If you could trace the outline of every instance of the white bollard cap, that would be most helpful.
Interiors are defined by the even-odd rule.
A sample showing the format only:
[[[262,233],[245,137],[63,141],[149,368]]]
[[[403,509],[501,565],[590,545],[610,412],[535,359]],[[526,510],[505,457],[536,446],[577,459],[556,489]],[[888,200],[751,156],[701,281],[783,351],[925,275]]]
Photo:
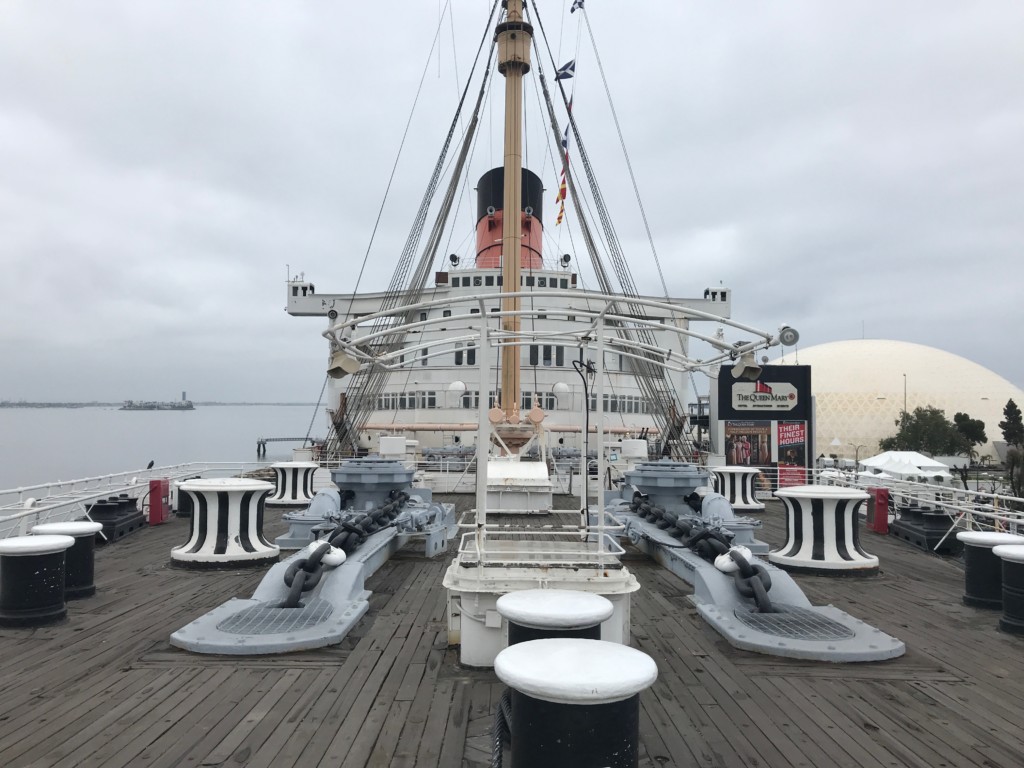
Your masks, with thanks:
[[[33,526],[30,532],[34,535],[60,535],[76,537],[82,537],[97,533],[103,528],[101,523],[90,521],[68,521],[64,522],[43,523]],[[1020,540],[1024,543],[1024,537]]]
[[[554,638],[528,641],[509,646],[495,657],[494,670],[499,679],[510,687],[533,698],[555,703],[574,705],[590,705],[610,703],[630,698],[653,684],[657,678],[657,667],[651,656],[625,645],[601,640]]]
[[[993,548],[993,553],[998,557],[1004,560],[1019,563],[1024,563],[1024,544],[1002,544]]]
[[[614,611],[614,607],[609,599],[594,593],[571,590],[543,589],[533,589],[512,592],[499,597],[496,604],[498,612],[505,618],[521,626],[538,629],[560,629],[567,630],[594,626],[608,619]]]
[[[988,531],[962,531],[957,534],[957,539],[967,545],[979,547],[994,547],[1000,545],[1024,544],[1024,536],[1012,534],[1004,532]]]
[[[42,554],[52,554],[69,548],[74,545],[74,538],[66,535],[29,535],[0,539],[0,555],[15,556],[20,556]]]

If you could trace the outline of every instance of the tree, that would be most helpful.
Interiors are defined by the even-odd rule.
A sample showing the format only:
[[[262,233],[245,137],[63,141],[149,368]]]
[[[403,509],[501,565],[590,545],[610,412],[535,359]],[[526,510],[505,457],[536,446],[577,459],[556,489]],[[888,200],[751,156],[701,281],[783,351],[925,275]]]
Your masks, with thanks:
[[[1024,450],[1012,446],[1007,452],[1006,466],[1008,478],[1012,495],[1019,498],[1024,496]]]
[[[1004,421],[999,422],[999,428],[1001,429],[1004,439],[1009,446],[1024,447],[1024,421],[1022,421],[1022,413],[1020,407],[1015,403],[1013,399],[1009,399],[1003,410],[1004,416]]]
[[[976,419],[972,419],[967,413],[957,412],[954,416],[954,424],[956,428],[964,437],[970,445],[970,453],[975,454],[974,447],[989,442],[985,430],[985,424],[982,420]]]
[[[913,413],[902,412],[900,419],[896,424],[898,428],[897,434],[879,441],[880,450],[896,450],[917,451],[932,455],[970,455],[971,444],[951,421],[947,420],[943,410],[933,406],[917,407]]]

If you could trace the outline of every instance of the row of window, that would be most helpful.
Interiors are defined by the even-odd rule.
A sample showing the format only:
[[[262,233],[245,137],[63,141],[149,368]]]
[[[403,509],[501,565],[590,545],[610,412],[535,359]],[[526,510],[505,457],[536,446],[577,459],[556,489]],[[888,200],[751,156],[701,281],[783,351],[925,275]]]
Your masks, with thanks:
[[[386,393],[378,397],[378,410],[396,410],[437,408],[437,391],[412,391],[414,392]]]
[[[565,365],[565,350],[563,346],[555,345],[529,345],[529,366],[535,366],[542,365],[546,367],[556,366],[561,367]],[[456,366],[467,365],[472,366],[476,364],[476,345],[467,343],[465,349],[461,343],[456,343],[455,347],[454,360]]]
[[[493,275],[455,276],[451,278],[451,287],[460,287],[503,286],[503,275]],[[568,278],[564,278],[527,275],[520,275],[520,282],[521,286],[544,288],[556,288],[569,289],[569,284]]]
[[[528,345],[528,366],[561,367],[566,366],[565,357],[565,347],[558,345]],[[454,359],[454,366],[475,366],[477,348],[475,344],[471,343],[464,345],[460,342],[455,344]],[[641,376],[641,371],[637,370],[635,365],[625,356],[612,353],[606,353],[605,370],[629,371]],[[420,363],[423,367],[428,365],[428,349],[420,349]],[[406,361],[406,355],[401,355],[399,361],[403,366]]]
[[[424,311],[419,313],[419,322],[425,322],[428,320],[428,313]],[[548,316],[542,308],[537,315],[537,319],[547,319]],[[442,311],[442,317],[447,318],[452,316],[452,312],[449,308]],[[471,308],[469,313],[475,315],[480,314],[480,308]],[[567,315],[566,320],[570,322],[575,322],[575,315]],[[501,307],[492,307],[490,310],[491,313],[498,313]]]
[[[424,409],[434,409],[440,407],[436,391],[411,391],[413,392],[386,393],[379,396],[377,409],[382,411]],[[603,400],[605,412],[614,413],[641,414],[649,412],[646,401],[642,397],[633,395],[613,395],[605,394]],[[550,393],[537,394],[525,392],[521,396],[520,408],[524,411],[533,407],[535,401],[546,411],[554,411],[560,409],[558,396]],[[466,391],[459,398],[459,405],[466,409],[477,409],[479,405],[479,391]],[[500,400],[500,390],[489,392],[488,407],[494,407]],[[596,395],[591,394],[589,400],[589,411],[597,411],[597,400]],[[568,409],[570,405],[570,398],[565,398],[561,409]]]

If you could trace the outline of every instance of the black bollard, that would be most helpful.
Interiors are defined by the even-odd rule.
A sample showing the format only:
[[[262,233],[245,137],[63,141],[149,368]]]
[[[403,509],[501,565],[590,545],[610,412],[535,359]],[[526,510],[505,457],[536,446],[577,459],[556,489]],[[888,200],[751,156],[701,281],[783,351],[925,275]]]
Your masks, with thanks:
[[[964,604],[976,607],[994,609],[1002,609],[1002,576],[1003,564],[999,557],[994,554],[993,548],[1000,545],[1024,544],[1024,536],[991,531],[962,531],[957,534],[957,538],[964,546],[965,585]]]
[[[648,655],[624,645],[597,640],[550,638],[520,643],[506,648],[495,659],[495,673],[512,691],[511,722],[512,768],[637,768],[639,753],[639,696],[657,677],[657,666]]]
[[[999,629],[1012,634],[1024,635],[1024,545],[1014,544],[995,546],[993,553],[1002,560],[1002,601],[1003,615],[999,623]]]
[[[71,521],[59,523],[45,523],[34,526],[31,530],[32,535],[54,535],[69,536],[74,539],[74,544],[66,551],[65,562],[65,599],[70,600],[92,596],[96,590],[94,582],[94,559],[96,534],[103,528],[101,523],[86,521]]]
[[[14,537],[0,540],[0,626],[12,627],[44,625],[62,620],[66,617],[65,588],[65,553],[74,543],[73,537],[60,535]]]
[[[612,616],[614,607],[610,600],[598,594],[571,590],[536,589],[512,592],[499,597],[496,604],[497,611],[508,621],[508,645],[527,641],[553,637],[601,640],[601,623]]]

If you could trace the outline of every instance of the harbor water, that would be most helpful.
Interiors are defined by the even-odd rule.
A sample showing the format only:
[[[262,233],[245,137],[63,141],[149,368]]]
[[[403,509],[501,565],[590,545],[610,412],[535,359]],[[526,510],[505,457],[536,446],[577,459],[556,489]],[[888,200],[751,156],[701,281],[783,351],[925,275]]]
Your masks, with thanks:
[[[156,466],[190,462],[257,462],[256,447],[258,438],[305,437],[311,426],[311,436],[323,438],[326,426],[322,410],[316,414],[314,405],[197,405],[194,411],[121,411],[115,406],[68,408],[0,408],[0,490],[60,480],[68,480],[144,468],[152,460]],[[290,459],[292,448],[301,447],[302,442],[269,442],[264,463]]]

